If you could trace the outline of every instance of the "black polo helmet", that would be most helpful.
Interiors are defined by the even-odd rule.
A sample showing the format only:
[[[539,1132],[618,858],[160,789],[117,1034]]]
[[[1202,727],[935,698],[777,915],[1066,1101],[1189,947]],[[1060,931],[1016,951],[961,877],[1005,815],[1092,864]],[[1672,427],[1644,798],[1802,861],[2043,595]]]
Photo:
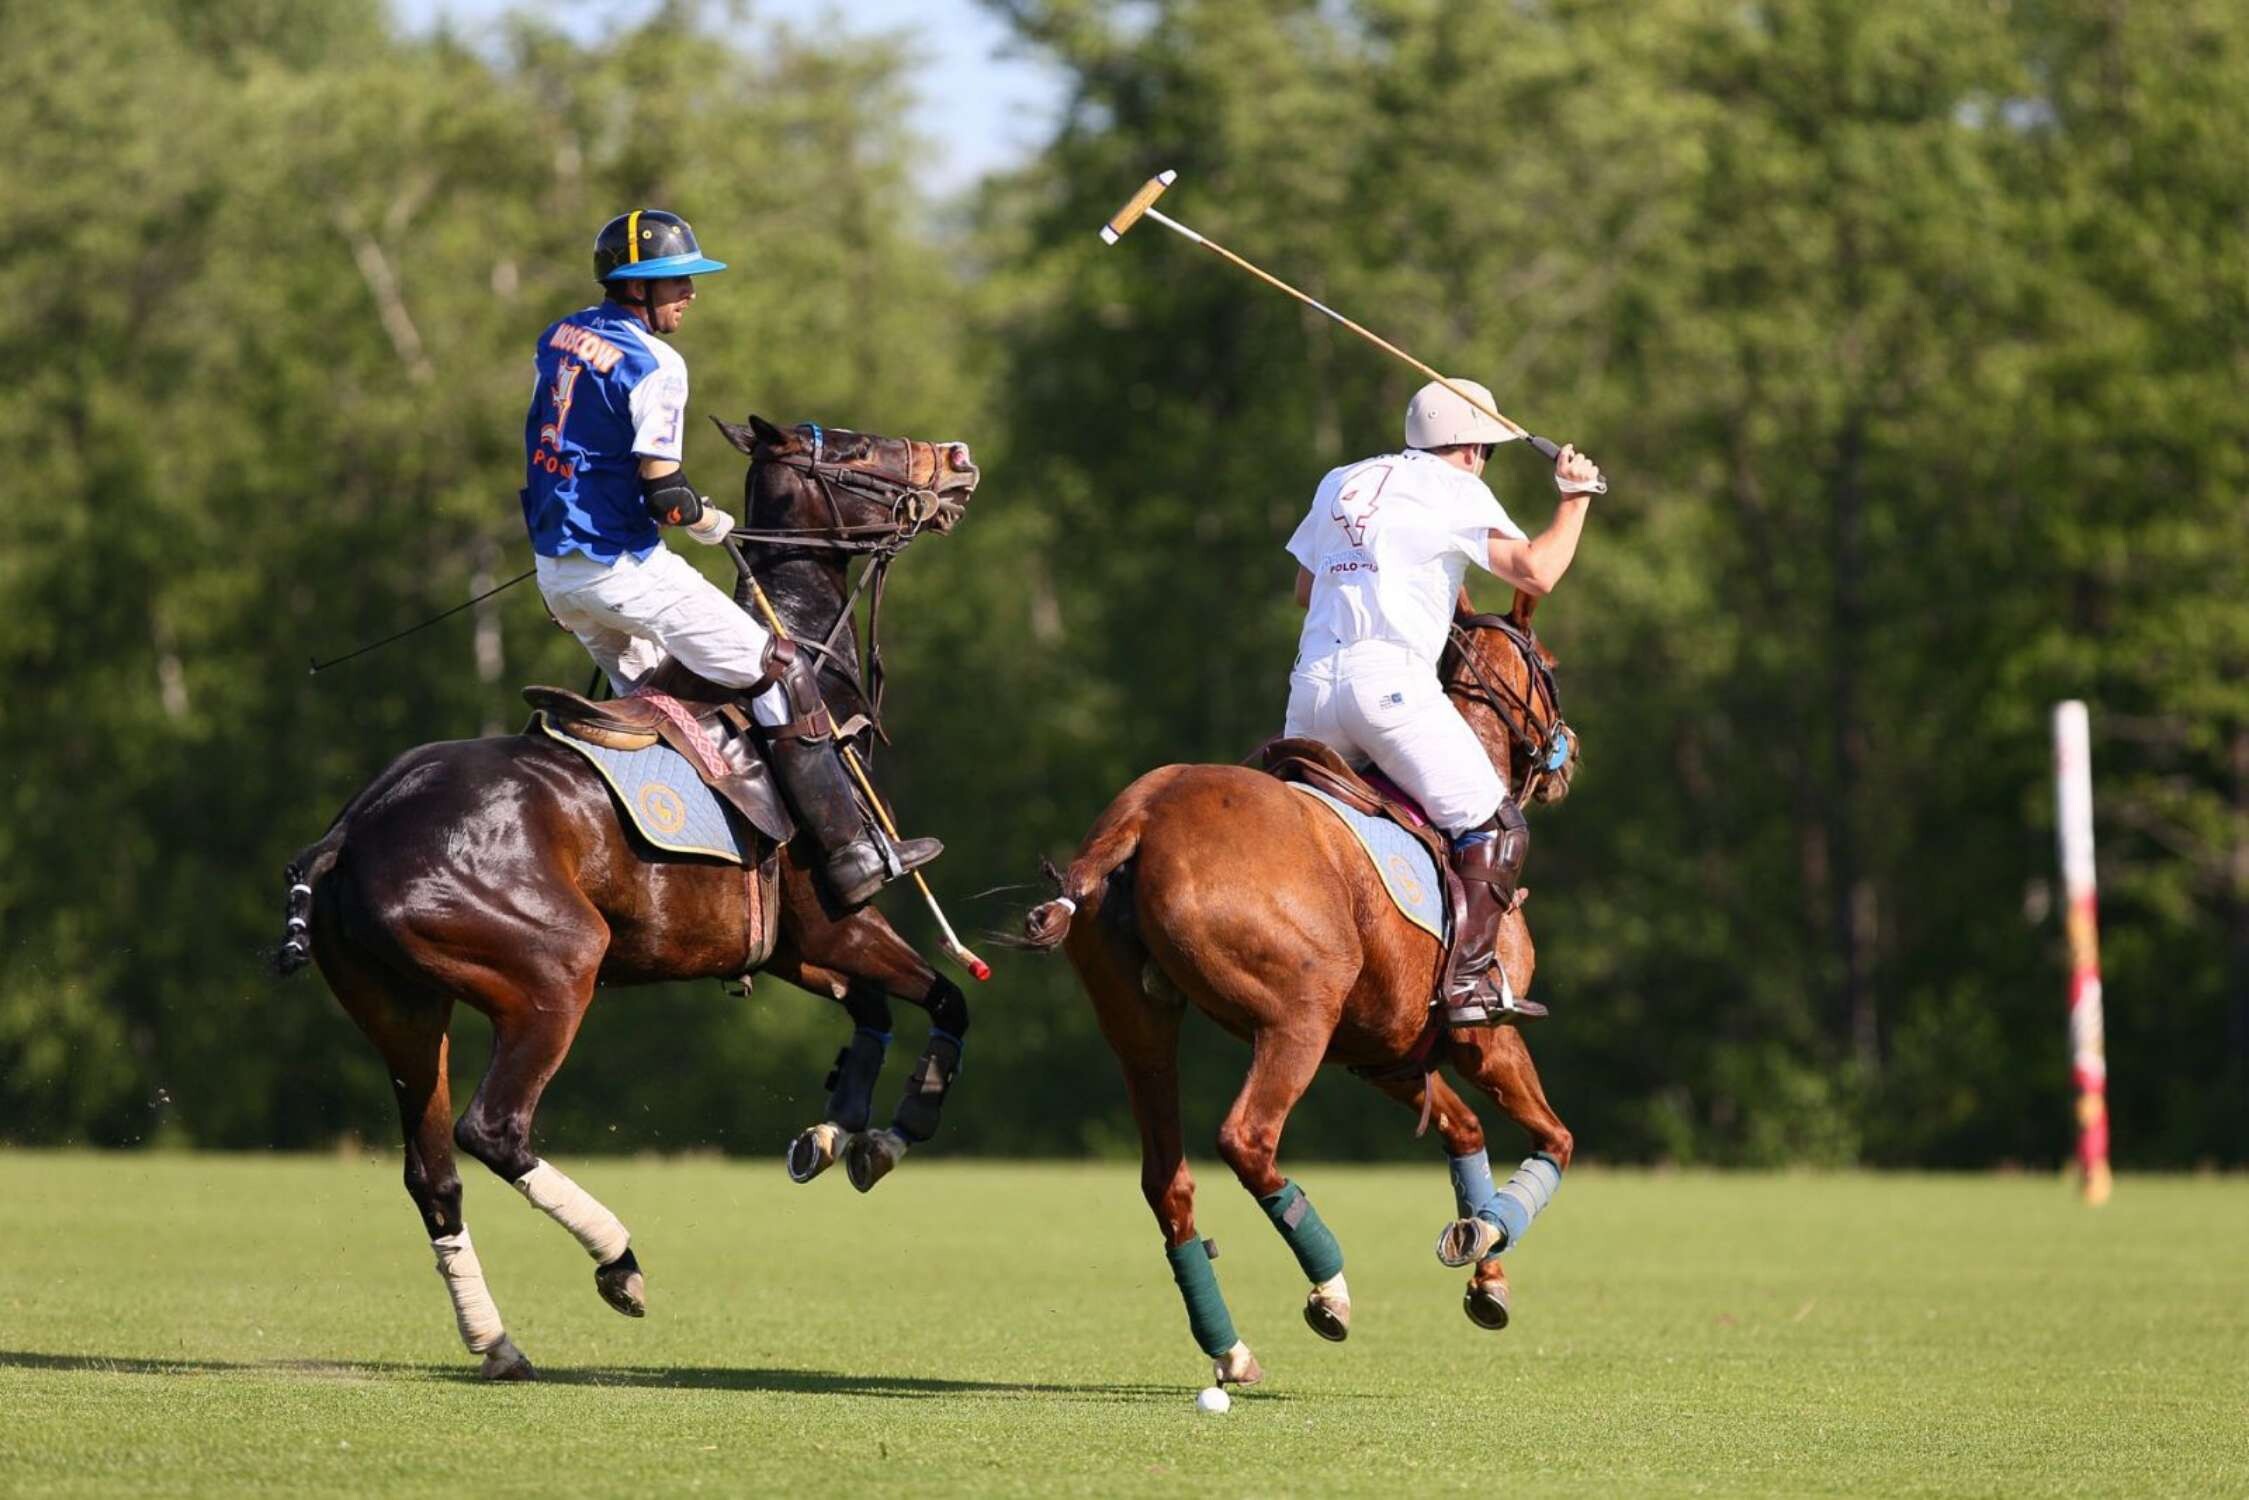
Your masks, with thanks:
[[[660,209],[639,209],[612,219],[598,233],[593,260],[597,280],[603,283],[710,274],[727,269],[726,264],[703,256],[693,231],[684,219]]]

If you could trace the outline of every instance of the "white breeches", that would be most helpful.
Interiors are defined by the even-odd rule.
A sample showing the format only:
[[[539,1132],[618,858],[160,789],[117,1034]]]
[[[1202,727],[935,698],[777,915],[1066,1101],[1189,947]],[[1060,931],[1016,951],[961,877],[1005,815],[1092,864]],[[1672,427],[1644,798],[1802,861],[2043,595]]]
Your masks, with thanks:
[[[643,562],[623,553],[614,564],[604,564],[575,551],[561,558],[537,557],[537,582],[554,617],[580,640],[622,696],[668,658],[676,658],[698,675],[718,685],[745,688],[761,676],[769,633],[682,557],[660,544]]]
[[[1292,675],[1285,734],[1320,739],[1357,764],[1370,761],[1415,798],[1437,826],[1453,836],[1482,825],[1496,813],[1507,789],[1474,733],[1445,696],[1431,667],[1402,645],[1384,641],[1364,641],[1345,646],[1329,655],[1300,661]]]

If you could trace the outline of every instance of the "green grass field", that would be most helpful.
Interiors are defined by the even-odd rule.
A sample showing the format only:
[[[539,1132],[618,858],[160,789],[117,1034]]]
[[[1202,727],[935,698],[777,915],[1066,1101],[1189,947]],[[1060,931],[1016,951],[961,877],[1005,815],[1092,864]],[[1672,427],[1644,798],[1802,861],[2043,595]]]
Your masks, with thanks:
[[[1350,1343],[1326,1346],[1302,1326],[1298,1272],[1254,1205],[1215,1166],[1203,1169],[1202,1226],[1221,1241],[1223,1287],[1269,1378],[1221,1417],[1197,1413],[1190,1397],[1206,1380],[1128,1166],[973,1164],[922,1156],[863,1199],[836,1174],[799,1189],[773,1164],[607,1160],[564,1164],[630,1223],[650,1280],[651,1316],[628,1322],[597,1301],[587,1259],[562,1232],[487,1177],[469,1179],[468,1216],[507,1325],[546,1377],[533,1387],[476,1383],[391,1160],[0,1154],[0,1194],[18,1243],[0,1265],[0,1494],[467,1493],[1429,1494],[2249,1495],[2249,1182],[2124,1178],[2109,1209],[2085,1211],[2054,1178],[1577,1173],[1515,1257],[1515,1326],[1496,1335],[1473,1328],[1429,1245],[1450,1204],[1443,1168],[1308,1167],[1300,1174],[1344,1243],[1357,1311]]]

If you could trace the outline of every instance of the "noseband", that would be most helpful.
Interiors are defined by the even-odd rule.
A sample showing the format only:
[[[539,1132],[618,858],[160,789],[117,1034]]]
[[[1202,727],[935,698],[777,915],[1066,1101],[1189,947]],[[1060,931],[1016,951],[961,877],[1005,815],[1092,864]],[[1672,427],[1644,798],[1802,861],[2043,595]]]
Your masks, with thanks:
[[[1557,686],[1552,672],[1529,629],[1505,615],[1483,614],[1461,618],[1449,628],[1457,663],[1471,681],[1448,682],[1447,689],[1489,709],[1507,729],[1513,749],[1528,755],[1532,765],[1520,800],[1529,803],[1546,777],[1559,773],[1568,763],[1575,747],[1574,735],[1562,719]],[[1529,692],[1517,691],[1512,684],[1495,681],[1472,649],[1472,631],[1493,630],[1504,634],[1526,663]],[[1541,730],[1537,705],[1542,698],[1549,712]]]
[[[853,556],[867,556],[867,565],[842,601],[834,621],[820,640],[800,635],[798,644],[811,650],[853,685],[867,707],[867,726],[884,744],[890,743],[879,718],[886,674],[879,641],[879,617],[889,566],[916,537],[943,514],[948,503],[934,485],[925,486],[827,458],[824,428],[813,422],[795,429],[810,438],[811,453],[753,455],[753,464],[769,464],[805,473],[826,503],[830,524],[776,528],[740,528],[731,533],[730,553],[743,578],[735,596],[746,608],[751,565],[745,551],[753,547],[771,552],[824,551],[842,555],[845,567]],[[862,593],[869,597],[865,674],[857,660],[836,649]],[[847,524],[838,490],[887,509],[887,520],[855,525]]]

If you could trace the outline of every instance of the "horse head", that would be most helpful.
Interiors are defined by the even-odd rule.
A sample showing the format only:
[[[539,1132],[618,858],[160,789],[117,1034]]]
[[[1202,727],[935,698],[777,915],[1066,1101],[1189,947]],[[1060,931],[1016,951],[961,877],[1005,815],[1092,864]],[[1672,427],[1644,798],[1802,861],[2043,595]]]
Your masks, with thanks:
[[[793,533],[843,544],[841,551],[880,551],[927,530],[948,533],[963,514],[981,477],[965,443],[893,438],[807,423],[785,430],[753,414],[745,425],[716,422],[731,443],[753,460],[745,485],[745,529],[775,533]]]
[[[1457,618],[1438,670],[1443,686],[1523,802],[1557,803],[1567,795],[1580,760],[1579,740],[1562,718],[1554,673],[1557,662],[1529,625],[1536,598],[1519,591],[1507,615],[1468,615]]]

